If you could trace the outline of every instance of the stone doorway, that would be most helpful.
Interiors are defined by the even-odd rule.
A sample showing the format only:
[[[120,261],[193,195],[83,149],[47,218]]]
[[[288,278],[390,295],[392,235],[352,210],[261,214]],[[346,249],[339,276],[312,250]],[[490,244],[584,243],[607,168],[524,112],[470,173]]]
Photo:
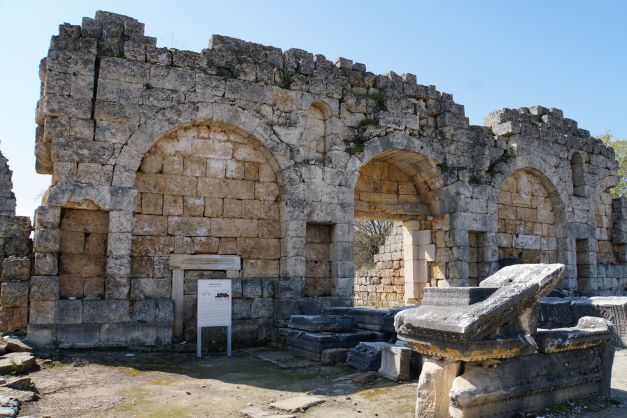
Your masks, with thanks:
[[[438,202],[433,190],[438,187],[439,173],[432,161],[418,153],[395,150],[380,155],[361,167],[355,188],[355,249],[356,257],[355,306],[391,307],[419,303],[423,296],[424,288],[436,284],[437,280],[444,278],[444,259],[437,260],[436,230],[442,227],[439,216],[433,216]],[[370,253],[364,254],[364,238]],[[373,237],[369,242],[367,233]]]

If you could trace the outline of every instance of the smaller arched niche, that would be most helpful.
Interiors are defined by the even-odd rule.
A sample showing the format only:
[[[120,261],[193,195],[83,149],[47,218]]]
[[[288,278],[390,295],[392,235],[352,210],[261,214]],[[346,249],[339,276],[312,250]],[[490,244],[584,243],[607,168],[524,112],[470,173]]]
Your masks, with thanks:
[[[585,197],[585,184],[584,177],[583,160],[579,152],[575,152],[572,156],[570,161],[571,167],[571,171],[573,186],[573,195],[580,197]]]
[[[328,106],[322,102],[315,102],[308,108],[307,122],[304,134],[303,149],[305,159],[319,161],[323,159],[326,151],[327,122],[330,112]]]

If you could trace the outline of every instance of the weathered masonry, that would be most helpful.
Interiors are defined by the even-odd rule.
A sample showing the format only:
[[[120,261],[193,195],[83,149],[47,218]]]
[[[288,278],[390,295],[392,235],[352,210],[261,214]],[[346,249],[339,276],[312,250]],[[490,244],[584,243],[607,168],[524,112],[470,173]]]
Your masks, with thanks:
[[[476,284],[503,265],[518,263],[564,263],[568,268],[561,289],[593,294],[625,294],[626,278],[627,202],[610,198],[607,190],[617,182],[614,152],[557,110],[540,107],[501,110],[486,116],[486,126],[471,126],[453,96],[416,82],[414,74],[374,75],[363,65],[341,57],[334,63],[322,56],[295,49],[284,50],[216,35],[201,53],[156,47],[156,39],[144,36],[144,25],[134,19],[101,11],[78,26],[63,23],[40,67],[41,95],[37,110],[36,170],[53,178],[35,218],[33,279],[37,297],[29,302],[28,336],[33,341],[71,346],[153,345],[170,343],[174,338],[194,337],[195,281],[201,277],[225,277],[234,279],[234,341],[266,341],[293,314],[318,314],[323,307],[354,304],[353,222],[356,218],[402,221],[403,302],[420,302],[425,286],[462,286]],[[175,268],[171,262],[181,255],[203,256],[200,270]]]

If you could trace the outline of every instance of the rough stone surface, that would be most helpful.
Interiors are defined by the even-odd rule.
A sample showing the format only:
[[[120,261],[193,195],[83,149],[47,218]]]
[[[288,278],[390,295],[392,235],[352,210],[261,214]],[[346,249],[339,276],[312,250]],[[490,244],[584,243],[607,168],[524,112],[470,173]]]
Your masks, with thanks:
[[[362,371],[378,371],[381,366],[381,355],[383,349],[392,345],[385,342],[360,342],[358,345],[350,349],[347,356],[346,363],[350,366]]]
[[[591,316],[603,318],[610,321],[613,325],[611,329],[613,334],[612,343],[618,348],[623,348],[627,347],[627,297],[617,297],[547,297],[542,300],[540,306],[540,315],[539,326],[550,329],[574,326],[583,316]]]
[[[292,315],[288,324],[288,327],[299,330],[315,332],[339,332],[348,331],[356,327],[355,319],[349,316],[325,315],[308,316],[304,315]]]
[[[3,330],[8,331],[25,332],[27,325],[28,297],[28,281],[30,277],[32,243],[29,237],[31,232],[31,220],[27,217],[15,216],[15,209],[16,203],[14,194],[12,190],[12,173],[8,165],[7,159],[0,152],[0,280],[3,285],[0,291],[7,294],[0,294],[0,325]],[[23,281],[24,284],[12,283],[16,281]]]
[[[343,348],[351,348],[363,341],[373,341],[380,340],[382,335],[372,331],[360,330],[348,332],[336,333],[318,333],[302,331],[291,329],[283,329],[282,333],[286,343],[288,350],[296,354],[320,362],[323,351],[330,349]]]
[[[351,306],[357,285],[357,304],[370,303],[363,291],[376,294],[370,301],[383,306],[420,302],[426,287],[476,286],[500,267],[515,263],[562,263],[567,268],[558,286],[569,294],[624,295],[626,287],[626,200],[612,201],[608,190],[617,182],[617,164],[612,150],[558,110],[541,107],[497,110],[486,117],[484,126],[471,126],[462,106],[433,86],[417,84],[415,74],[372,74],[365,66],[343,58],[334,63],[321,56],[295,49],[283,50],[214,34],[207,48],[199,52],[157,49],[155,38],[144,36],[144,24],[128,17],[100,11],[76,25],[62,25],[40,67],[41,95],[36,111],[35,171],[51,175],[51,186],[35,216],[34,275],[58,277],[59,299],[128,301],[167,297],[170,254],[219,254],[240,256],[241,269],[221,273],[239,280],[234,334],[238,343],[266,342],[277,337],[291,315],[318,315],[327,307]],[[403,284],[398,241],[379,254],[377,274],[354,278],[354,219],[383,219],[410,223],[411,246],[403,240]],[[0,157],[0,258],[30,256],[30,220],[14,216],[14,199],[6,160]],[[158,330],[168,326],[139,316],[129,324],[127,341],[156,341]],[[97,345],[122,344],[121,322],[111,322],[88,334]],[[19,306],[2,306],[0,322],[25,330],[30,309],[27,302]],[[184,338],[195,338],[193,280],[188,276],[184,299]],[[71,335],[65,325],[93,325],[60,323],[56,316],[52,326],[52,335]]]
[[[0,356],[0,374],[24,373],[33,369],[37,366],[35,357],[33,354],[25,352],[14,352]]]
[[[382,348],[381,357],[381,366],[378,371],[380,375],[394,381],[408,381],[411,377],[411,363],[412,351],[410,347],[390,346]]]
[[[327,349],[322,351],[321,356],[321,362],[329,364],[344,363],[346,360],[348,349],[344,348],[333,348]]]
[[[272,403],[269,405],[273,408],[278,409],[289,412],[303,412],[311,407],[319,404],[325,402],[324,398],[319,397],[306,395],[301,395],[303,396],[299,396],[287,399],[280,400]]]
[[[564,265],[518,265],[506,267],[481,282],[481,288],[489,289],[490,296],[472,304],[455,304],[456,298],[461,294],[464,300],[468,300],[468,295],[472,288],[457,289],[457,293],[448,289],[429,289],[421,306],[400,312],[395,318],[395,325],[400,338],[410,342],[418,352],[434,355],[441,346],[434,346],[426,342],[436,334],[448,351],[447,357],[452,356],[459,360],[482,360],[476,355],[499,356],[508,357],[533,350],[533,343],[526,337],[536,333],[539,300],[551,291],[564,274]],[[448,307],[442,304],[442,298],[435,296],[439,291],[451,297],[451,303]],[[488,346],[496,351],[491,355],[485,354],[486,344],[481,341],[490,341]],[[477,349],[484,345],[483,351]]]
[[[422,305],[415,309],[401,312],[396,316],[396,325],[400,338],[409,342],[413,349],[427,356],[418,382],[416,416],[446,416],[463,417],[508,416],[539,411],[551,405],[580,397],[609,394],[614,349],[610,344],[612,323],[602,318],[582,317],[575,328],[536,329],[540,299],[551,291],[564,273],[564,266],[559,265],[523,265],[506,267],[481,282],[479,292],[472,288],[435,289],[426,292]],[[448,297],[451,306],[441,303]],[[460,299],[465,303],[457,305]]]

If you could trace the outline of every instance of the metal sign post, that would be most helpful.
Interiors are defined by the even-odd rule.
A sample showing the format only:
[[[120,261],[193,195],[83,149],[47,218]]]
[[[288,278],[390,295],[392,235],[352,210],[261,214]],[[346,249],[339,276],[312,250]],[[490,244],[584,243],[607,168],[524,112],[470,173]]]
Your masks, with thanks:
[[[201,279],[197,281],[198,285],[197,296],[197,357],[202,358],[202,327],[227,327],[227,356],[231,358],[232,318],[232,283],[230,279],[222,280]]]

